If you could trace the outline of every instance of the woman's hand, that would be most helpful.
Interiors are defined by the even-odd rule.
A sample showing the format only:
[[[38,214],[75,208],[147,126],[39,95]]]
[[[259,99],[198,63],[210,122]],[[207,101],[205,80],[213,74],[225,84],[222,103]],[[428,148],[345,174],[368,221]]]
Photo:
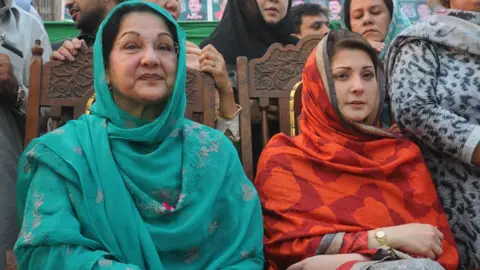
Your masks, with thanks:
[[[287,270],[316,270],[320,269],[325,270],[334,270],[346,263],[352,261],[369,261],[369,258],[366,257],[359,254],[340,254],[336,255],[320,255],[311,257],[304,260],[289,267]]]
[[[393,248],[412,255],[416,255],[435,260],[437,258],[442,255],[443,251],[442,247],[443,235],[436,227],[428,224],[421,224],[413,223],[398,226],[390,227],[383,229],[386,233],[389,246]]]
[[[208,45],[202,49],[200,53],[200,70],[203,72],[207,72],[211,74],[214,78],[216,87],[220,95],[233,92],[227,70],[225,61],[222,55],[211,45]],[[189,50],[187,47],[187,54]]]
[[[50,59],[53,61],[54,60],[58,60],[63,61],[67,60],[70,61],[74,61],[76,56],[80,50],[85,53],[89,52],[88,51],[88,46],[87,46],[85,41],[84,40],[80,40],[76,38],[73,38],[71,42],[68,40],[64,42],[63,46],[56,51],[52,52]]]
[[[385,43],[381,42],[371,41],[370,40],[368,41],[373,48],[378,52],[380,52],[385,49]]]

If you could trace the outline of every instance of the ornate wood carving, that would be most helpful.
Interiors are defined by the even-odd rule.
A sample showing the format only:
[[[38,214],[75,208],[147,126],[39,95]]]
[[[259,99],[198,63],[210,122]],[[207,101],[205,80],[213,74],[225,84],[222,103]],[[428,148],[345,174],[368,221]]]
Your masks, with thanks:
[[[187,69],[186,84],[186,96],[187,104],[194,104],[197,102],[198,98],[197,99],[199,83],[198,82],[200,75],[200,73],[189,69]]]
[[[91,95],[94,90],[93,79],[93,66],[92,62],[93,54],[91,51],[87,54],[79,53],[74,62],[66,62],[56,61],[52,63],[50,74],[48,94],[48,98],[71,98],[73,99],[84,98],[87,94]]]
[[[254,79],[251,86],[251,89],[255,89],[254,92],[273,91],[281,91],[290,92],[294,84],[300,80],[303,69],[307,59],[313,50],[321,39],[322,37],[314,36],[303,39],[295,46],[291,45],[283,46],[280,44],[275,44],[271,46],[263,57],[259,59],[252,60],[250,64],[250,76]]]

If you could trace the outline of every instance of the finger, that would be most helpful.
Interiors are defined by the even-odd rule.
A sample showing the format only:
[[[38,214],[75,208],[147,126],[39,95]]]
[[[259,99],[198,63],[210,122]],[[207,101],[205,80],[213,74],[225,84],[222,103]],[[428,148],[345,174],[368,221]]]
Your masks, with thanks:
[[[431,259],[434,260],[436,259],[436,257],[435,253],[431,250],[429,250],[426,255],[426,257]]]
[[[69,51],[71,53],[69,54],[76,55],[77,53],[77,49],[76,49],[74,44],[70,41],[65,41],[63,47]]]
[[[200,71],[206,73],[208,73],[212,75],[216,74],[217,72],[216,68],[215,68],[211,66],[202,66],[204,67],[200,67]]]
[[[58,53],[64,56],[67,60],[72,61],[74,61],[75,58],[74,57],[65,47],[61,47],[61,48],[57,50]]]
[[[220,59],[224,60],[223,59],[219,53],[217,53],[210,51],[202,51],[201,55],[200,56],[200,61],[204,60],[202,59],[207,59],[214,60],[220,62]]]
[[[439,246],[438,245],[434,245],[432,248],[432,250],[435,256],[435,258],[439,258],[443,253],[443,249]]]
[[[218,71],[219,66],[218,65],[215,61],[206,59],[200,62],[200,68],[205,67],[210,67],[216,70],[215,71],[215,72],[219,72]]]
[[[53,52],[52,53],[50,59],[52,61],[56,60],[63,61],[66,59],[65,57],[56,51],[55,51]]]
[[[79,49],[81,48],[82,44],[81,40],[80,40],[77,38],[73,38],[72,41],[71,41],[74,46],[74,48],[78,50]]]
[[[81,51],[85,54],[87,54],[89,49],[88,48],[87,44],[86,44],[85,40],[81,40]]]
[[[191,46],[187,46],[186,49],[186,53],[188,54],[192,54],[200,56],[202,52],[202,50],[200,48]]]
[[[443,240],[444,238],[444,236],[442,232],[436,227],[435,228],[435,232],[439,238]]]

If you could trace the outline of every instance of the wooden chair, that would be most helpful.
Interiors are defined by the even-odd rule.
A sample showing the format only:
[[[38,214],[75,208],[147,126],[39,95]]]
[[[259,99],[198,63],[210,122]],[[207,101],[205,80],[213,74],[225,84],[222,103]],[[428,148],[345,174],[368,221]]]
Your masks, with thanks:
[[[40,135],[40,113],[42,108],[48,108],[48,115],[52,120],[54,130],[62,122],[67,120],[76,119],[86,112],[94,101],[93,68],[93,52],[92,48],[86,54],[79,51],[74,62],[51,61],[43,65],[41,56],[43,52],[39,40],[32,50],[32,60],[30,68],[30,85],[27,109],[27,125],[25,139],[25,147],[33,139]],[[192,120],[211,127],[215,127],[215,90],[213,77],[196,70],[188,69],[186,86],[187,100],[186,117]]]
[[[290,136],[295,136],[299,134],[300,133],[299,126],[299,118],[301,113],[302,105],[302,85],[303,87],[302,81],[299,81],[294,87],[291,91],[290,94],[290,102],[289,106],[290,110]]]
[[[296,46],[291,45],[283,46],[280,44],[273,44],[262,58],[249,60],[245,57],[241,57],[237,58],[237,70],[238,80],[239,102],[243,109],[240,116],[241,140],[241,152],[242,162],[247,175],[252,181],[254,178],[254,168],[252,150],[252,141],[250,105],[250,100],[255,99],[259,101],[261,112],[261,124],[262,132],[261,139],[264,147],[272,134],[269,133],[267,112],[270,104],[274,103],[278,104],[279,110],[279,130],[286,134],[291,134],[290,121],[290,108],[289,103],[291,90],[301,79],[303,68],[308,57],[322,38],[321,36],[312,36],[301,40]]]

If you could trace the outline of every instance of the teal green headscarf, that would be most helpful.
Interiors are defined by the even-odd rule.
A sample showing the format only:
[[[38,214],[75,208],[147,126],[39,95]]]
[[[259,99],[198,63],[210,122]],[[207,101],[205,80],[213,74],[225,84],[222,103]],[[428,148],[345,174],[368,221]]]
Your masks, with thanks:
[[[386,37],[384,41],[385,49],[380,52],[379,57],[380,60],[383,61],[387,50],[390,44],[402,31],[406,29],[412,25],[409,19],[403,11],[400,6],[398,0],[390,0],[393,4],[392,18],[388,29]],[[344,28],[348,29],[345,23],[345,19],[348,13],[344,8],[341,13],[341,17]]]
[[[24,152],[19,163],[19,177],[17,185],[17,207],[23,226],[14,250],[21,269],[153,269],[262,269],[264,260],[262,248],[263,226],[259,199],[256,191],[246,176],[233,146],[222,133],[185,119],[186,95],[185,91],[186,69],[186,36],[170,15],[163,9],[153,4],[134,1],[128,1],[116,7],[100,26],[94,48],[94,82],[97,100],[91,109],[91,113],[33,141]],[[162,114],[152,122],[140,121],[117,108],[107,85],[102,51],[103,31],[108,21],[130,7],[141,5],[158,15],[172,25],[178,37],[179,53],[175,87]]]

